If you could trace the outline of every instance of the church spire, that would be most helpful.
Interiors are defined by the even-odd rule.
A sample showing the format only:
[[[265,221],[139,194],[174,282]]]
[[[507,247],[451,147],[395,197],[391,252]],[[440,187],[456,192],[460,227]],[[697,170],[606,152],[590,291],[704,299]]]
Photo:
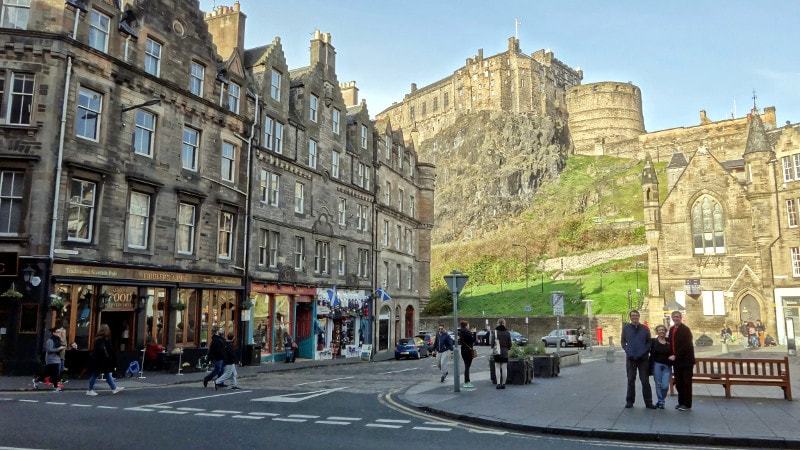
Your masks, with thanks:
[[[747,154],[757,152],[767,152],[772,150],[771,146],[767,137],[764,126],[758,111],[754,108],[751,112],[749,119],[750,119],[746,144],[744,154]]]

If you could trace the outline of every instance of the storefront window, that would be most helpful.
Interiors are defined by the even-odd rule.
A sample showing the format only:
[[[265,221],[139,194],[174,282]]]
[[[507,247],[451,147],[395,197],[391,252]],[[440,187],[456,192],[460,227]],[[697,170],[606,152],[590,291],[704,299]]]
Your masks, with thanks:
[[[146,342],[158,344],[166,346],[165,320],[166,308],[167,303],[166,298],[166,289],[162,288],[148,288],[146,291],[147,299],[146,312],[147,316],[146,321]]]
[[[223,329],[225,336],[233,333],[235,337],[235,319],[236,295],[235,291],[209,290],[204,290],[202,294],[202,311],[201,334],[200,341],[201,347],[207,346],[210,341],[212,328],[216,325]]]
[[[178,302],[184,305],[185,309],[176,311],[175,326],[175,345],[179,347],[192,347],[196,345],[195,337],[197,330],[197,290],[193,289],[178,289]]]
[[[286,334],[291,332],[290,321],[290,297],[285,295],[277,295],[275,298],[275,315],[274,319],[275,323],[275,337],[273,349],[274,352],[284,352],[284,341]]]
[[[94,287],[90,285],[59,284],[55,286],[55,294],[61,296],[65,305],[64,313],[62,319],[62,324],[67,332],[67,342],[76,344],[78,350],[88,350],[91,336],[92,311],[94,302]]]
[[[265,353],[268,351],[270,342],[271,335],[269,308],[269,295],[265,294],[257,294],[255,297],[255,303],[253,309],[254,345],[259,346],[263,349]]]
[[[38,314],[39,308],[37,304],[23,304],[21,308],[19,326],[19,333],[30,334],[34,334],[37,332]]]

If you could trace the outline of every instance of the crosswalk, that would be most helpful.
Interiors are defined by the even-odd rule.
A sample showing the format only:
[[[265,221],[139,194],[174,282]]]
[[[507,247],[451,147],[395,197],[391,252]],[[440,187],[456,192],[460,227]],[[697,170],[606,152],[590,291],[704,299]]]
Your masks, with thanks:
[[[395,430],[408,429],[430,432],[450,432],[456,427],[456,423],[441,421],[427,421],[420,423],[408,419],[378,418],[370,420],[361,417],[343,416],[325,416],[306,414],[281,414],[270,412],[195,408],[191,407],[175,407],[165,404],[133,406],[129,407],[48,401],[43,401],[28,399],[1,399],[28,405],[40,403],[68,408],[92,408],[100,410],[116,410],[120,412],[146,413],[190,417],[234,419],[238,421],[269,421],[300,424],[305,423],[342,427],[349,426],[353,427],[360,426],[367,428]]]

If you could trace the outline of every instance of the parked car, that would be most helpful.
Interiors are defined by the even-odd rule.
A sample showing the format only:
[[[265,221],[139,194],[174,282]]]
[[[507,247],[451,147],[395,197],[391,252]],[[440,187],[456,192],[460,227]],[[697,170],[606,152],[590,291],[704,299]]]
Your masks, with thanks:
[[[409,358],[420,359],[423,355],[427,356],[428,352],[427,347],[422,339],[416,338],[405,338],[399,340],[396,346],[395,353],[395,359]]]
[[[543,336],[541,340],[545,347],[550,346],[557,346],[560,341],[561,347],[574,346],[578,345],[578,329],[561,329],[559,330],[552,330],[547,336]]]
[[[431,351],[428,347],[428,346],[422,338],[416,337],[414,339],[420,355],[420,357],[426,357],[430,356]]]
[[[512,343],[513,343],[519,346],[524,346],[528,344],[528,339],[521,334],[521,333],[514,331],[510,331]]]
[[[432,333],[423,331],[423,332],[416,333],[415,338],[419,338],[423,340],[427,348],[428,352],[434,351],[433,350],[434,337]]]
[[[476,333],[476,345],[489,345],[490,334],[491,334],[489,331],[485,330],[481,330]]]

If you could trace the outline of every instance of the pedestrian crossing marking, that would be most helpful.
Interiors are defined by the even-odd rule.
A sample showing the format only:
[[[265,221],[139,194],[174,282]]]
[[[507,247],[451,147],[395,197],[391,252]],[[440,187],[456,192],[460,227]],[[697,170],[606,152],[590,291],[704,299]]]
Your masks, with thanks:
[[[259,420],[264,419],[264,417],[248,415],[234,415],[231,417],[236,418],[242,419]]]
[[[280,395],[251,399],[251,401],[264,402],[295,403],[299,402],[338,391],[348,388],[346,387],[338,387],[340,388],[325,389],[314,391]]]
[[[351,425],[351,422],[332,421],[328,420],[318,420],[314,422],[319,424],[338,425]]]

